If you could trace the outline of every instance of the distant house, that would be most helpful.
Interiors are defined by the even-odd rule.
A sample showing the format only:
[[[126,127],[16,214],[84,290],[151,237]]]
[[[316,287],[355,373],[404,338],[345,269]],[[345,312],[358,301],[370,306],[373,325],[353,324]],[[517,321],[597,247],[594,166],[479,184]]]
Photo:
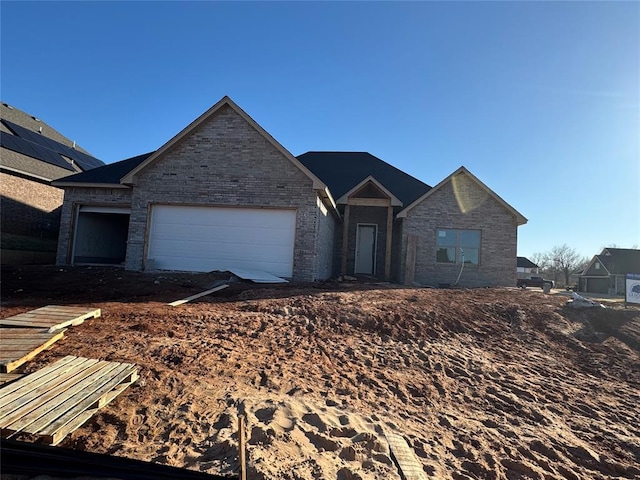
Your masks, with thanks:
[[[515,281],[517,228],[528,220],[462,166],[433,188],[367,152],[309,152],[295,157],[227,96],[223,98],[154,152],[58,180],[54,184],[65,189],[57,259],[58,264],[106,263],[123,265],[130,270],[172,270],[199,271],[253,269],[300,281],[322,280],[339,274],[368,276],[401,282],[434,285],[458,281],[461,286],[513,285]]]
[[[531,261],[527,258],[518,256],[517,259],[517,278],[530,278],[530,274],[539,274],[539,266]]]
[[[41,120],[3,102],[0,107],[0,219],[2,264],[54,263],[60,220],[60,214],[64,193],[62,189],[51,186],[50,182],[73,173],[86,171],[104,164]]]
[[[624,294],[625,290],[625,279],[627,273],[640,273],[640,249],[604,248],[600,254],[593,257],[583,272],[579,277],[579,290],[583,292],[592,293],[615,294]]]

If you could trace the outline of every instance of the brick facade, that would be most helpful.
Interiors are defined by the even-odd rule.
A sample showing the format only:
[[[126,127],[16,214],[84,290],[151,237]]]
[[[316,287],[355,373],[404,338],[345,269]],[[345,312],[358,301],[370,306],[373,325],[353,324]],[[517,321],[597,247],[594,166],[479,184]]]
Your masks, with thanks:
[[[293,280],[308,281],[329,278],[331,269],[335,220],[321,202],[313,187],[313,181],[299,169],[259,132],[248,123],[231,107],[224,106],[161,157],[137,173],[134,186],[130,189],[67,187],[63,208],[57,262],[63,264],[70,262],[75,213],[79,205],[131,206],[125,268],[131,270],[144,270],[150,215],[153,205],[165,204],[203,206],[296,209],[296,229],[294,245]]]
[[[43,183],[15,175],[0,172],[0,194],[3,202],[0,209],[2,232],[11,234],[56,240],[58,235],[60,215],[60,208],[63,202],[64,190]]]
[[[454,178],[408,212],[402,226],[402,241],[400,255],[400,282],[404,281],[407,243],[407,236],[414,233],[418,237],[415,272],[415,281],[423,285],[454,284],[460,270],[460,265],[453,265],[436,263],[436,230],[447,228],[481,230],[481,240],[479,265],[465,265],[458,285],[468,287],[503,286],[515,286],[516,275],[517,221],[513,214],[468,176],[463,174]]]
[[[341,273],[343,224],[319,196],[324,184],[314,185],[313,175],[307,175],[268,135],[229,100],[224,99],[175,140],[167,144],[149,164],[143,163],[124,177],[130,188],[101,188],[67,187],[61,216],[57,263],[70,263],[75,216],[79,205],[114,206],[130,206],[125,268],[129,270],[143,270],[154,265],[145,265],[151,216],[154,205],[289,209],[296,212],[293,264],[293,281],[322,280]],[[427,285],[455,282],[460,266],[436,263],[436,230],[441,229],[470,229],[482,231],[478,265],[466,265],[460,281],[461,286],[515,285],[517,224],[527,220],[498,200],[461,166],[461,172],[436,189],[401,218],[394,218],[402,208],[394,202],[393,236],[391,250],[391,280],[404,282],[408,235],[416,235],[418,239],[414,281]],[[377,226],[376,262],[374,276],[385,278],[388,207],[379,205],[389,202],[372,201],[388,198],[381,190],[370,183],[350,197],[347,242],[346,274],[354,273],[358,224],[373,224]],[[394,185],[400,191],[408,180],[404,178]],[[428,186],[412,179],[420,184],[420,192],[428,190]],[[416,193],[408,203],[422,193]]]

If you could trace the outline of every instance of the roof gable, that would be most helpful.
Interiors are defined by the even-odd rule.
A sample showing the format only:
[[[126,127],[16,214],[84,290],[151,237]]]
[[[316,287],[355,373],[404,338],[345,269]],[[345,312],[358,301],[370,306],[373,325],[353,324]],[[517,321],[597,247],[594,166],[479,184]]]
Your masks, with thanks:
[[[348,203],[348,199],[351,197],[364,198],[388,198],[391,202],[391,206],[402,206],[402,202],[392,193],[386,188],[380,182],[370,175],[369,175],[341,197],[335,202],[344,204]]]
[[[609,262],[607,258],[603,256],[599,255],[595,255],[587,265],[587,267],[583,270],[582,275],[587,275],[594,274],[598,273],[605,276],[612,273],[607,269]],[[596,263],[603,267],[601,271],[595,268]]]
[[[121,178],[121,183],[134,185],[136,174],[155,162],[193,132],[201,125],[213,116],[225,106],[228,106],[238,114],[252,127],[270,143],[296,167],[312,180],[314,189],[323,191],[333,204],[333,200],[328,192],[325,184],[278,142],[245,112],[227,96],[225,96],[208,110],[181,131],[142,162]]]
[[[416,206],[426,200],[449,183],[453,184],[454,191],[462,190],[459,185],[462,181],[461,174],[472,181],[508,211],[515,216],[518,226],[527,223],[527,219],[499,196],[472,174],[463,166],[462,166],[455,171],[426,193],[399,212],[397,217],[402,218],[406,217],[409,211]],[[471,207],[466,204],[464,197],[461,195],[456,195],[456,199],[462,212],[468,211]]]

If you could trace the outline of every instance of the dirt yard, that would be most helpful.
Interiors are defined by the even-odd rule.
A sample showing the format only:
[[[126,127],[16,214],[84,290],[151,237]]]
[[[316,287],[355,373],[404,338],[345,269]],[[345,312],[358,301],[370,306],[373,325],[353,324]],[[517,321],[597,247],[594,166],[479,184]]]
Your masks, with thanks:
[[[214,473],[230,474],[237,470],[237,416],[247,415],[250,479],[399,479],[383,433],[401,434],[414,450],[428,479],[581,479],[640,478],[640,310],[612,304],[612,308],[577,311],[564,307],[568,297],[514,289],[435,290],[360,283],[343,284],[264,286],[243,283],[176,308],[166,303],[204,290],[228,274],[140,274],[110,268],[39,268],[2,269],[2,318],[48,304],[100,307],[103,316],[68,330],[66,337],[26,366],[29,372],[68,354],[139,364],[141,377],[137,383],[64,441],[62,447],[107,453]]]

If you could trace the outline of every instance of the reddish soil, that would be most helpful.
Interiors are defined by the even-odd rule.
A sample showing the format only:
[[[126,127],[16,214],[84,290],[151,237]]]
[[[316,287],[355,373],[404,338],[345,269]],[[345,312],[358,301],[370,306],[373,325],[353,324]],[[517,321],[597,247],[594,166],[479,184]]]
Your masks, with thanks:
[[[383,433],[400,433],[416,453],[427,478],[478,479],[581,479],[640,478],[640,309],[611,305],[605,309],[575,310],[564,306],[568,297],[514,289],[435,290],[366,283],[268,286],[237,282],[225,290],[175,308],[166,303],[204,290],[229,274],[145,274],[105,268],[24,267],[2,270],[2,318],[49,304],[101,307],[103,316],[67,330],[65,338],[24,367],[29,373],[68,354],[139,364],[141,379],[64,441],[62,447],[107,453],[215,473],[231,474],[237,469],[237,415],[247,416],[249,477],[275,479],[399,479]]]

